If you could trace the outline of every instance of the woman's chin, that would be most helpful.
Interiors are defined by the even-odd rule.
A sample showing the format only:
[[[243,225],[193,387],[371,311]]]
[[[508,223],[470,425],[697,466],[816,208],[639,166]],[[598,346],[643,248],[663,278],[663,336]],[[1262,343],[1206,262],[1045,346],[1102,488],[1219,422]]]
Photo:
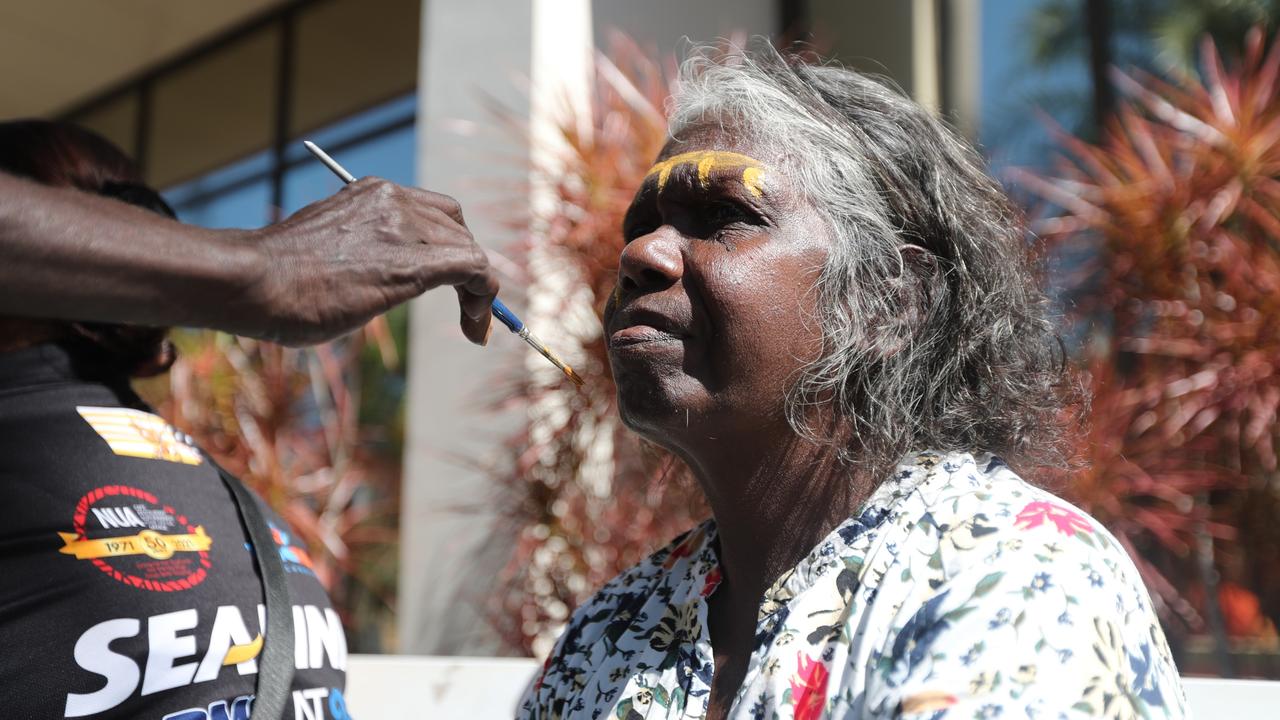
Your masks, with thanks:
[[[651,441],[666,446],[674,435],[689,428],[692,421],[700,417],[700,403],[688,393],[680,392],[660,382],[641,387],[630,387],[620,383],[618,390],[619,412],[625,426]]]

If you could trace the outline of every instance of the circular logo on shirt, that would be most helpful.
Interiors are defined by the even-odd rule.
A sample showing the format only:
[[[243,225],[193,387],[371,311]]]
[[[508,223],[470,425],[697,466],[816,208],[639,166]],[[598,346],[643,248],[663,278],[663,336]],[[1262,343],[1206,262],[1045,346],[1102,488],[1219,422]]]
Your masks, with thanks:
[[[93,489],[78,500],[73,517],[73,532],[58,534],[64,543],[59,552],[81,560],[86,560],[121,583],[150,591],[171,592],[189,589],[201,583],[206,577],[211,566],[208,554],[212,539],[200,525],[192,524],[186,516],[147,491],[124,485],[110,485]]]

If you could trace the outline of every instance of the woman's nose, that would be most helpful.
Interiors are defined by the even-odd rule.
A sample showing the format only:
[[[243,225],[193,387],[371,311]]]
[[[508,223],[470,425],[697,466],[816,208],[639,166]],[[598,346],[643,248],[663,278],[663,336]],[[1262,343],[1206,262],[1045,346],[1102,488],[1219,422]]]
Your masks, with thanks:
[[[631,241],[622,250],[619,267],[619,286],[623,292],[640,294],[661,290],[679,281],[683,273],[683,261],[680,234],[670,227],[664,227]]]

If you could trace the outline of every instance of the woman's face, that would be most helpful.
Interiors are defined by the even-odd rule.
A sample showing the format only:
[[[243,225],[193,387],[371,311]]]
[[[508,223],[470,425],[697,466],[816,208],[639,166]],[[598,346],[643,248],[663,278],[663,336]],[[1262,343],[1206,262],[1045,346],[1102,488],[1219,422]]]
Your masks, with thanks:
[[[621,254],[618,285],[605,311],[605,330],[624,423],[648,438],[673,450],[691,450],[701,442],[730,442],[785,429],[784,397],[798,370],[817,357],[821,345],[813,287],[832,244],[829,230],[784,173],[778,151],[738,140],[717,125],[693,127],[667,146],[635,196],[624,221],[625,246]]]

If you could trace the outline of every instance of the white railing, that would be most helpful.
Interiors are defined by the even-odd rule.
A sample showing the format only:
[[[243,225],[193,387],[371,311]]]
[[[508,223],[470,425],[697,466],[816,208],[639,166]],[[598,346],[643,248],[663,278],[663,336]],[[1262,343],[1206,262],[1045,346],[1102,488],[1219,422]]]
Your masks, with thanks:
[[[351,655],[348,660],[346,701],[351,716],[357,720],[416,720],[423,717],[438,720],[478,720],[513,717],[517,701],[540,667],[534,659],[373,655]],[[1280,720],[1280,682],[1187,678],[1184,684],[1195,717],[1204,720]]]
[[[350,655],[348,659],[346,704],[353,720],[479,720],[514,717],[517,702],[539,668],[537,661],[528,658],[450,657],[390,655]]]
[[[1184,678],[1183,682],[1194,716],[1201,720],[1273,720],[1280,717],[1280,681],[1234,680],[1214,678]]]

